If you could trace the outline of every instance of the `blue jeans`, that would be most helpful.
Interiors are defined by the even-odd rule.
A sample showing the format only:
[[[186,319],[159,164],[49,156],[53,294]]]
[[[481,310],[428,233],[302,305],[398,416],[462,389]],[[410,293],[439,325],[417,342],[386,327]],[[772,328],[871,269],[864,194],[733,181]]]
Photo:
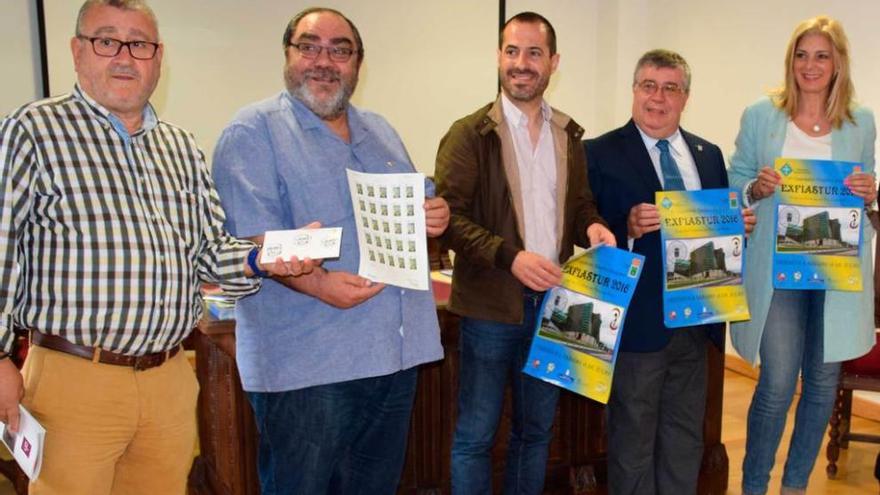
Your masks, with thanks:
[[[389,375],[275,393],[248,393],[260,434],[258,467],[263,495],[376,494],[392,494],[396,492],[403,464],[412,407],[417,381],[417,368],[412,368]]]
[[[782,486],[798,489],[805,489],[819,450],[835,402],[840,363],[823,363],[824,336],[823,321],[825,291],[797,291],[776,289],[774,293],[765,325],[760,348],[761,364],[760,376],[748,415],[746,453],[743,464],[743,493],[748,494],[763,494],[767,491],[770,475],[785,424],[787,412],[794,394],[799,374],[803,375],[802,392],[796,411],[795,424],[789,448],[782,481]]]
[[[490,453],[500,418],[506,385],[510,382],[512,395],[512,427],[508,444],[504,482],[504,494],[540,494],[543,490],[546,463],[559,391],[557,387],[522,373],[532,340],[542,295],[528,292],[524,299],[524,318],[522,324],[509,324],[463,317],[461,323],[458,416],[452,448],[452,492],[457,495],[468,494],[484,495],[491,493],[492,470]]]

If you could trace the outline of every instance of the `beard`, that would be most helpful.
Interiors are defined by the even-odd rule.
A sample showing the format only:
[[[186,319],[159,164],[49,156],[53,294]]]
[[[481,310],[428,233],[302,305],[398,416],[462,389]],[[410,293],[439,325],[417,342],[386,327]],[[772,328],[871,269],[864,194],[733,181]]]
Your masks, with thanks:
[[[542,75],[532,70],[526,69],[510,69],[505,72],[500,73],[501,86],[505,89],[507,95],[514,100],[526,102],[532,101],[536,98],[542,96],[549,84],[549,74]],[[530,75],[534,78],[530,86],[518,86],[514,81],[514,74],[525,74]]]
[[[342,115],[346,110],[357,83],[357,73],[353,74],[350,78],[344,78],[339,71],[331,68],[318,67],[305,70],[300,73],[295,72],[291,67],[285,71],[285,80],[288,91],[291,95],[303,102],[310,110],[323,120],[332,120]],[[314,93],[307,82],[310,78],[328,82],[338,82],[339,86],[333,94],[319,95]]]

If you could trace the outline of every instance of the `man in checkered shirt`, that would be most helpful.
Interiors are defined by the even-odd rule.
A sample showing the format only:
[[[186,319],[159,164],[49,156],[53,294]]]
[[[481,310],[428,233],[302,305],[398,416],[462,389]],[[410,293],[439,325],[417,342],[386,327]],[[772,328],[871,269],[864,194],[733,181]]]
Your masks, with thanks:
[[[310,261],[258,265],[259,249],[252,243],[235,239],[223,230],[224,215],[202,154],[190,133],[160,120],[148,100],[159,79],[163,50],[153,12],[142,0],[89,0],[81,7],[71,48],[79,81],[70,94],[31,103],[16,110],[0,123],[0,419],[17,430],[19,400],[47,429],[41,475],[31,486],[31,494],[184,494],[196,435],[195,414],[198,383],[179,345],[201,317],[199,289],[203,281],[218,283],[231,296],[249,295],[260,288],[259,276],[293,276],[312,270]],[[29,331],[32,344],[22,374],[8,358],[14,341],[13,326]]]

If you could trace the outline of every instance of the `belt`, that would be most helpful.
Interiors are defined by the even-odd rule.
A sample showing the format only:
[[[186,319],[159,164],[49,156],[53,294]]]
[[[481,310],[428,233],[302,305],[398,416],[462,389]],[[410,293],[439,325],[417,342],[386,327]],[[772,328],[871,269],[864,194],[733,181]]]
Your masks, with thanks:
[[[142,371],[159,366],[176,355],[182,349],[179,345],[168,351],[137,356],[128,356],[93,347],[75,344],[61,337],[45,334],[35,330],[31,330],[31,340],[32,344],[49,349],[105,364],[130,367],[137,371]]]

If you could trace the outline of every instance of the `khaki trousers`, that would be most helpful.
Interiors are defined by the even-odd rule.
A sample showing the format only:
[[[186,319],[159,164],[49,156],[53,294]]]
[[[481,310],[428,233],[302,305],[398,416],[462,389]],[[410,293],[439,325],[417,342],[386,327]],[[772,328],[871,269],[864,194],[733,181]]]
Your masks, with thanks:
[[[41,474],[29,487],[30,495],[185,495],[187,478],[192,461],[196,435],[195,411],[199,385],[183,351],[161,366],[140,372],[128,367],[94,363],[88,360],[32,345],[23,369],[25,396],[22,403],[47,430]]]

